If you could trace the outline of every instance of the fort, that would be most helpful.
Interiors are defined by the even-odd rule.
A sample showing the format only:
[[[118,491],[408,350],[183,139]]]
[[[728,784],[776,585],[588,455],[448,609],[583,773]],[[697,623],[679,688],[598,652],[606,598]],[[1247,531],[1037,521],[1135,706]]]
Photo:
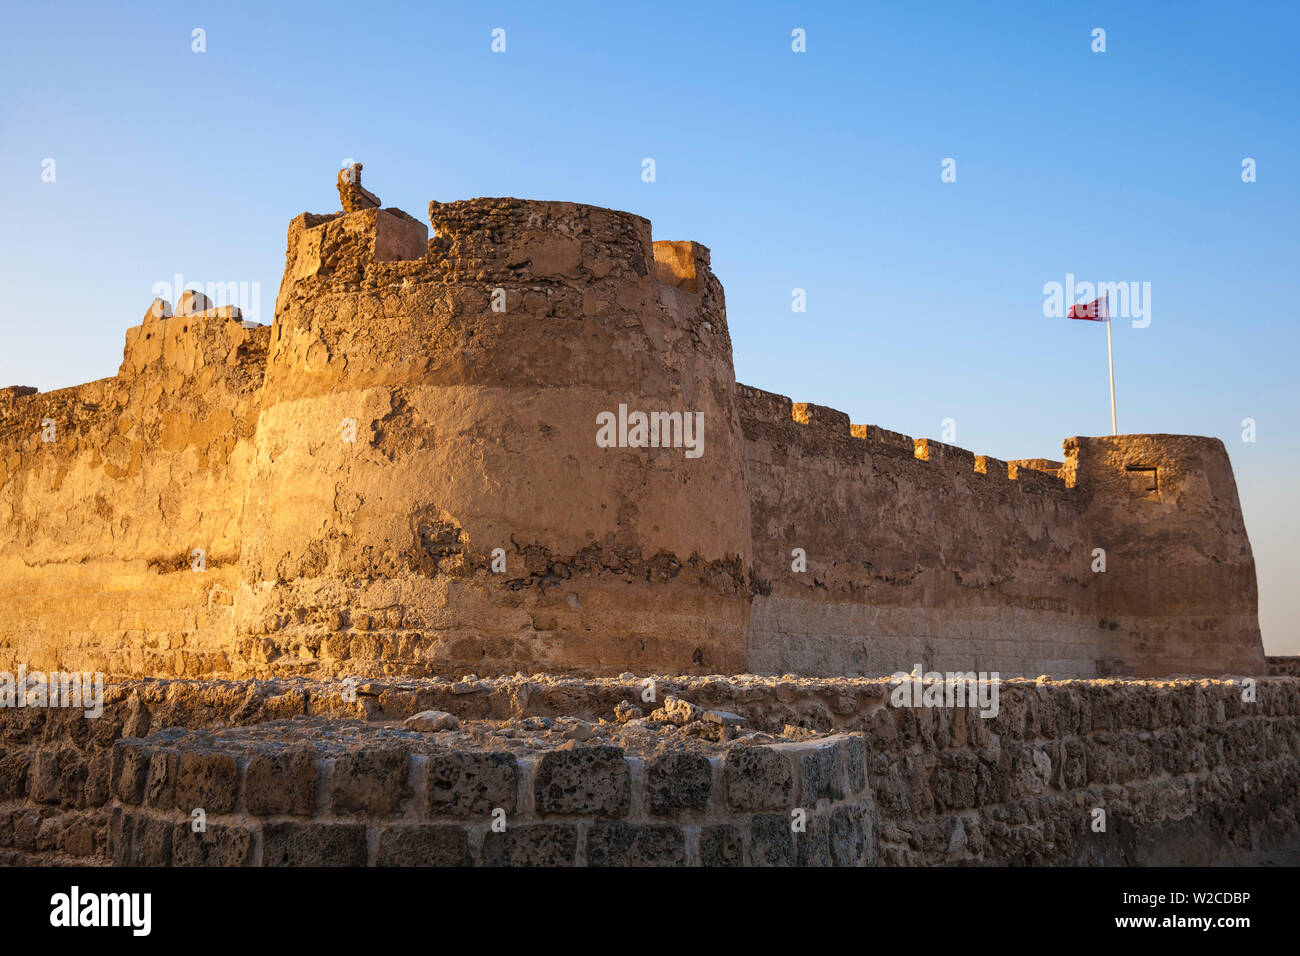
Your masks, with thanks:
[[[1008,461],[850,421],[843,412],[735,383],[723,290],[700,243],[652,240],[649,222],[635,215],[571,203],[489,199],[429,204],[429,227],[363,189],[355,166],[339,174],[343,213],[299,215],[292,224],[273,326],[246,328],[236,308],[213,309],[200,292],[153,304],[127,337],[117,376],[49,393],[11,386],[0,397],[0,669],[82,670],[134,677],[557,672],[604,675],[633,672],[883,675],[913,666],[1061,677],[1263,674],[1254,567],[1229,460],[1219,440],[1170,434],[1067,438],[1063,458]],[[617,442],[606,427],[616,408],[660,412],[703,425],[708,440],[695,451],[658,447],[620,421]]]
[[[21,675],[0,707],[0,864],[610,866],[1267,863],[1300,840],[1300,666],[1262,653],[1254,565],[1228,457],[1219,440],[1174,434],[1067,438],[1062,459],[1003,460],[849,420],[842,412],[736,383],[722,287],[700,243],[653,240],[646,219],[593,206],[505,198],[429,204],[429,227],[362,188],[359,165],[338,174],[342,211],[294,218],[272,326],[257,326],[194,291],[149,305],[113,377],[58,391],[0,388],[0,672]],[[93,676],[96,700],[59,708],[30,674]]]

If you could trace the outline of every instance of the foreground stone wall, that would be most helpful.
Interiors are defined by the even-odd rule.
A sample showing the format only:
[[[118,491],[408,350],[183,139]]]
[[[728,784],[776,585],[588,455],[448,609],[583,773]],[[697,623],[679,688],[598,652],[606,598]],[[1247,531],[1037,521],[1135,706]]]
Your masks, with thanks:
[[[1267,660],[1268,672],[1270,676],[1287,676],[1300,677],[1300,656],[1269,656]]]
[[[626,677],[601,681],[547,677],[365,683],[351,702],[338,682],[155,681],[113,686],[104,715],[92,721],[66,710],[0,709],[0,862],[167,865],[425,864],[452,865],[894,865],[1231,863],[1300,840],[1300,679],[1261,679],[1251,703],[1242,684],[1223,681],[1010,681],[1002,683],[996,717],[980,717],[976,709],[893,707],[888,681],[855,679],[656,678],[659,710],[649,711],[646,681]],[[433,707],[459,716],[456,729],[418,733],[402,721]],[[189,825],[195,808],[206,811],[207,832],[197,835]],[[1105,811],[1106,831],[1093,831],[1097,810]],[[504,832],[491,828],[497,809],[504,811]]]
[[[117,804],[108,812],[108,856],[114,863],[130,865],[582,865],[856,865],[868,861],[870,817],[862,739],[840,736],[769,746],[708,747],[647,753],[601,744],[518,752],[476,749],[482,741],[430,742],[428,735],[406,730],[307,720],[264,725],[249,732],[168,732],[118,745],[113,783]],[[793,801],[812,805],[807,831],[796,835],[784,810]],[[207,811],[207,830],[194,833],[191,816],[197,806]]]

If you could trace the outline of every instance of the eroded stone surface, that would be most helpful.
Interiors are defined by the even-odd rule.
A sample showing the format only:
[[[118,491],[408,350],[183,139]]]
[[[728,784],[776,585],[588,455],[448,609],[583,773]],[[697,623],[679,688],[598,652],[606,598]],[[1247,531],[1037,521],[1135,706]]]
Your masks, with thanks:
[[[128,334],[116,376],[47,394],[23,387],[0,388],[0,668],[99,670],[113,676],[364,676],[649,671],[884,675],[913,668],[1065,676],[1263,673],[1252,562],[1227,453],[1218,440],[1169,434],[1067,439],[1062,459],[997,459],[849,420],[841,411],[736,384],[722,287],[698,242],[654,241],[645,218],[586,205],[500,198],[429,204],[429,226],[361,188],[359,164],[338,174],[342,212],[300,215],[291,222],[273,327],[245,327],[235,306],[216,308],[202,292],[183,291],[172,315],[160,299]],[[600,448],[596,416],[619,411],[702,416],[702,446]],[[1093,571],[1094,549],[1106,550],[1107,572]],[[649,715],[668,701],[628,703]]]
[[[110,686],[103,717],[92,721],[68,711],[0,709],[0,766],[6,774],[0,806],[0,861],[159,865],[398,865],[420,861],[442,865],[844,865],[1225,863],[1285,852],[1298,840],[1296,796],[1300,791],[1300,680],[1271,677],[1253,688],[1236,681],[1004,681],[995,716],[981,717],[979,708],[896,708],[885,680],[659,676],[657,683],[700,712],[693,722],[618,720],[616,704],[643,684],[630,673],[618,679],[526,678],[371,683],[358,699],[344,682],[145,682]],[[458,729],[429,735],[403,726],[404,718],[442,697],[461,717]],[[723,701],[747,721],[733,739],[703,715]],[[201,800],[211,836],[199,839],[187,829]],[[1097,806],[1107,812],[1108,831],[1098,834],[1088,825]],[[142,738],[124,736],[127,728],[165,727]]]

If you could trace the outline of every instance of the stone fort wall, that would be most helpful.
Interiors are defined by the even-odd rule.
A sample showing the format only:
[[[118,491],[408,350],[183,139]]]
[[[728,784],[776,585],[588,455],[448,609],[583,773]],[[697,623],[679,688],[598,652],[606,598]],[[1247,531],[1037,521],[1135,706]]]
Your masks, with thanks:
[[[850,422],[842,413],[736,384],[723,293],[703,245],[652,240],[649,222],[634,215],[570,203],[486,199],[430,205],[432,231],[402,211],[372,207],[293,220],[273,327],[247,329],[229,309],[151,311],[129,333],[117,376],[54,393],[0,389],[0,669],[101,670],[119,676],[555,672],[798,673],[883,674],[913,667],[1067,676],[1263,673],[1253,561],[1226,452],[1215,439],[1161,435],[1068,439],[1064,461],[1008,462]],[[620,411],[701,414],[705,432],[698,458],[682,447],[599,447],[597,416]],[[1094,548],[1106,549],[1107,572],[1093,572]],[[806,554],[806,570],[794,570],[793,549]]]
[[[416,680],[368,683],[349,696],[339,681],[144,681],[109,686],[102,717],[46,707],[0,709],[0,864],[469,866],[586,865],[814,866],[985,865],[1240,865],[1295,844],[1300,787],[1300,682],[1293,678],[1262,678],[1249,696],[1233,681],[1007,681],[993,717],[971,708],[895,708],[889,680],[661,679],[658,693],[691,702],[667,720],[616,715],[644,701],[642,682],[541,677],[467,681]],[[402,721],[430,706],[459,716],[458,728],[415,732]],[[724,707],[729,727],[708,720],[711,707]]]
[[[914,439],[873,426],[851,425],[845,413],[741,386],[739,390],[753,525],[755,590],[750,627],[750,666],[761,673],[895,673],[922,662],[927,669],[1083,676],[1263,672],[1253,561],[1226,452],[1218,440],[1165,434],[1072,439],[1065,442],[1065,462],[1009,463],[926,439]],[[793,548],[807,552],[808,572],[791,573]],[[1098,547],[1105,552],[1105,572],[1095,571]]]
[[[121,369],[115,377],[49,393],[7,387],[0,396],[0,669],[88,670],[122,674],[198,675],[228,669],[241,540],[241,515],[258,414],[270,328],[248,329],[220,313],[160,318],[151,311],[141,326],[129,330]],[[206,572],[192,572],[197,547],[204,550]]]

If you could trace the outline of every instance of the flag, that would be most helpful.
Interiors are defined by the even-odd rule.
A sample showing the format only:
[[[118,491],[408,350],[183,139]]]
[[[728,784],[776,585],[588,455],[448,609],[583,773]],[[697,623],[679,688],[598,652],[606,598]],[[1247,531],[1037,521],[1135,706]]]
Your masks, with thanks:
[[[1070,307],[1067,318],[1095,321],[1109,321],[1108,296],[1104,296],[1085,304],[1076,304]]]
[[[1074,319],[1105,322],[1107,326],[1107,337],[1108,359],[1110,374],[1111,408],[1112,412],[1112,431],[1116,436],[1118,432],[1115,404],[1114,373],[1111,327],[1108,303],[1108,294],[1087,303],[1076,303],[1069,308],[1067,318]]]

